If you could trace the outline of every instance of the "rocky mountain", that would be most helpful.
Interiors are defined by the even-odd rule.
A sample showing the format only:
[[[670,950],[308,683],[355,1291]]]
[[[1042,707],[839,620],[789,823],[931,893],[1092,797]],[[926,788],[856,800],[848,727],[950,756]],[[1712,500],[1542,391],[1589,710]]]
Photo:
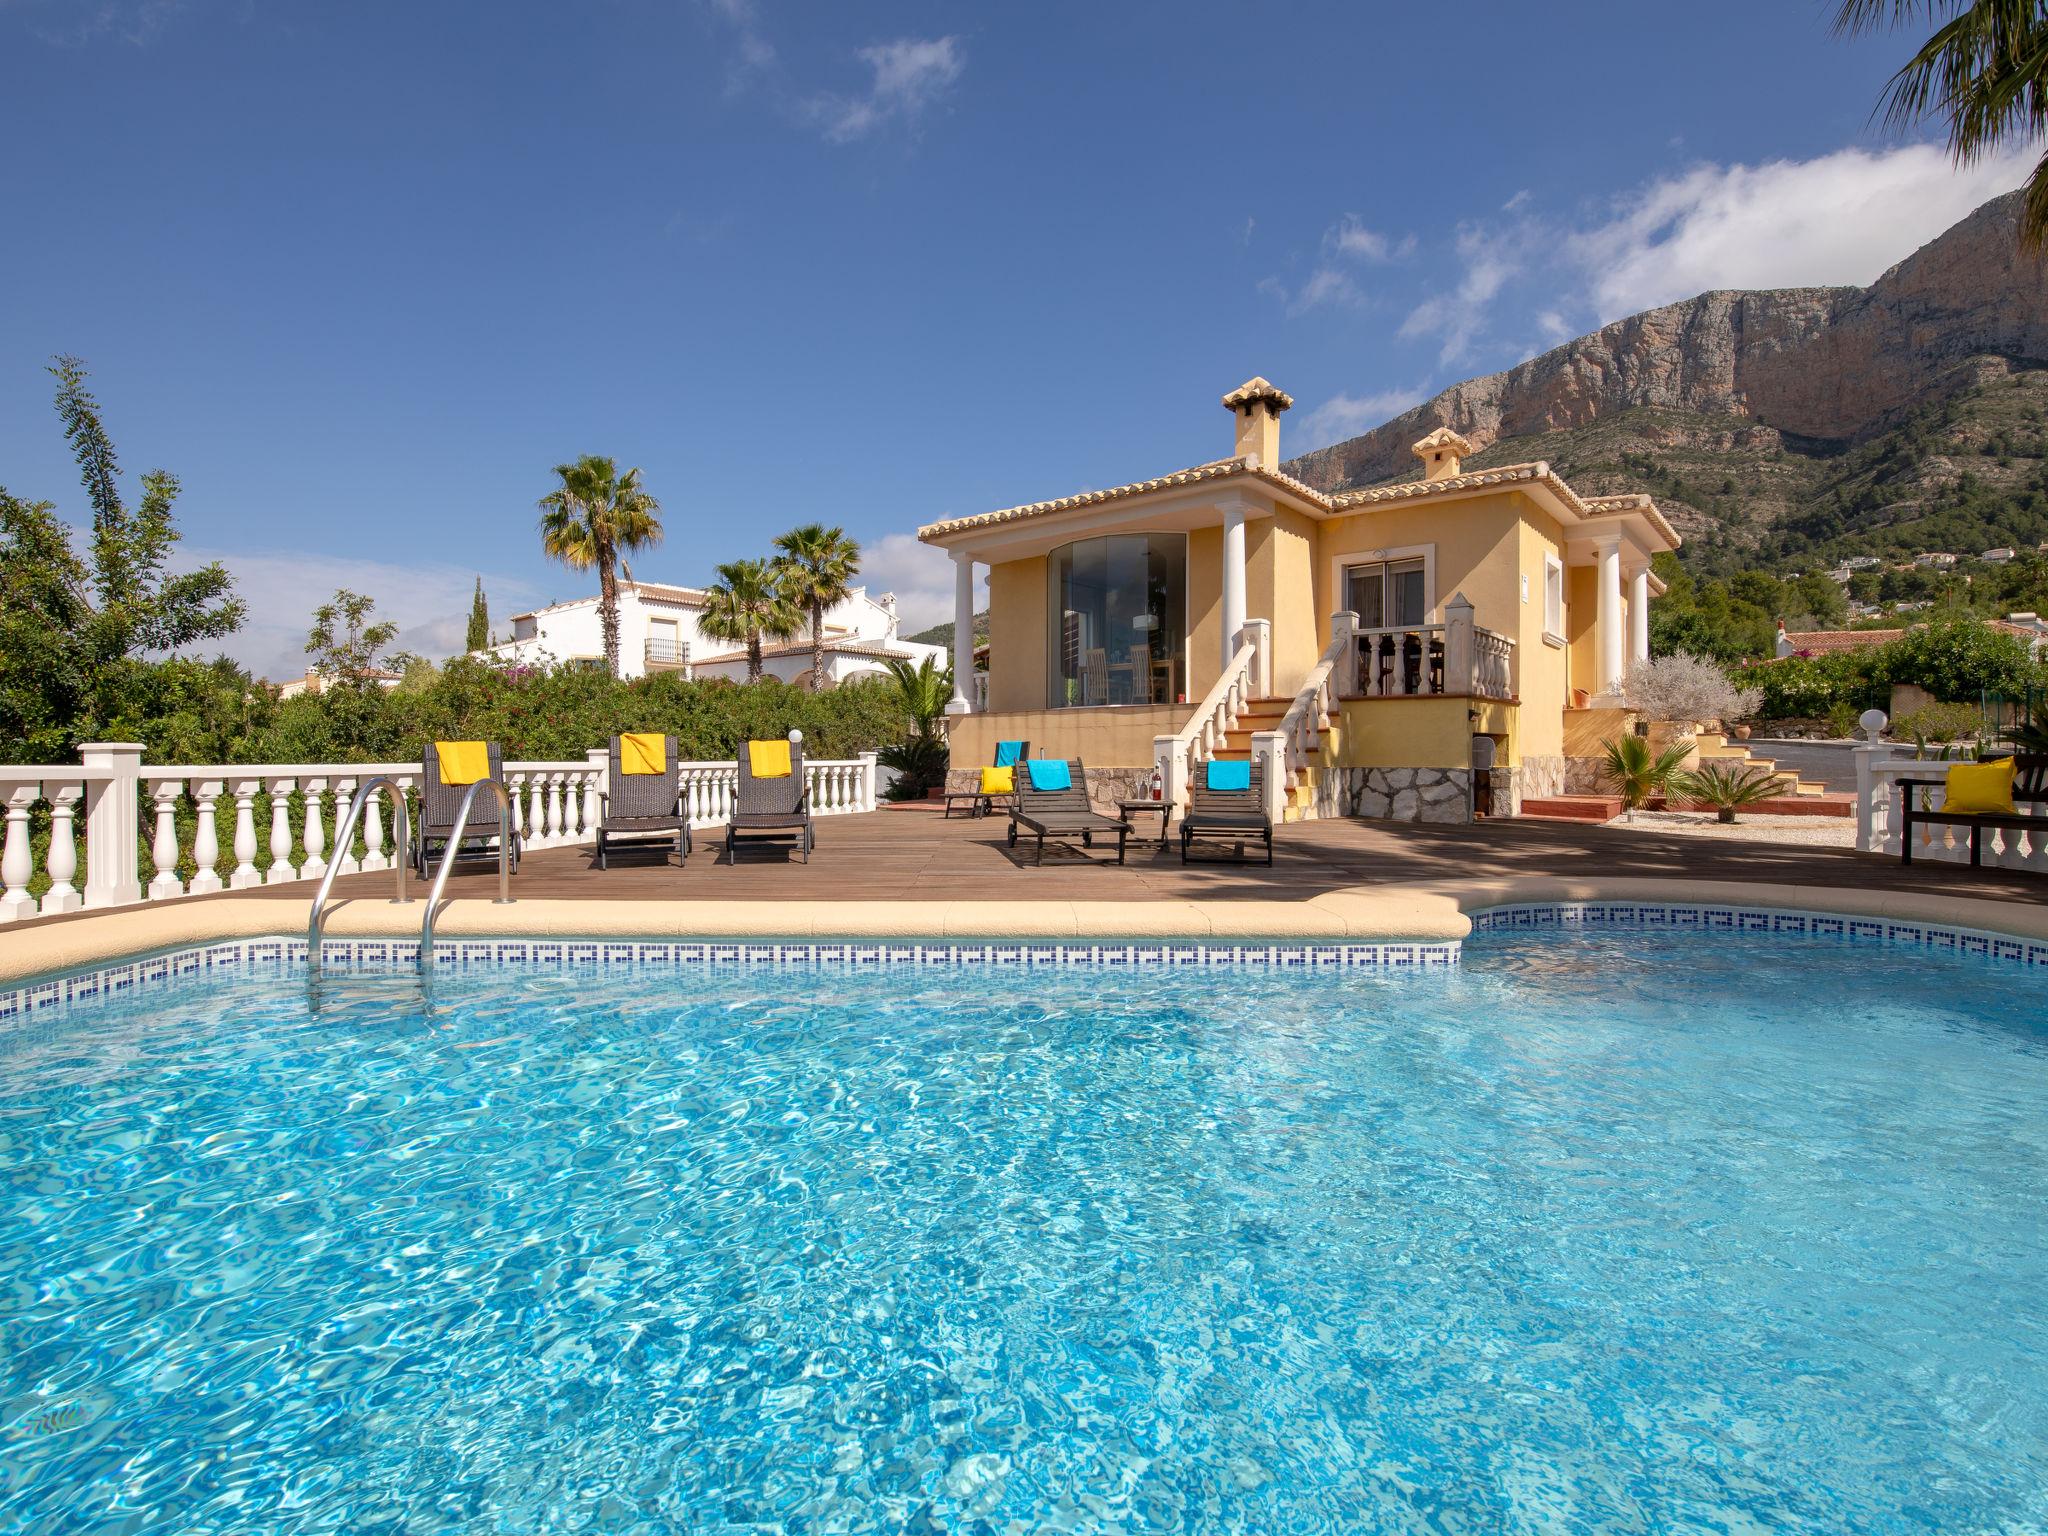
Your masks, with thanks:
[[[1713,292],[1631,316],[1503,372],[1463,382],[1371,432],[1293,460],[1288,471],[1322,489],[1354,488],[1413,477],[1409,445],[1439,424],[1450,424],[1480,448],[1472,467],[1546,458],[1584,491],[1651,490],[1689,540],[1688,560],[1705,568],[1812,563],[1817,558],[2041,541],[2048,529],[2048,261],[2017,244],[2018,192],[1989,203],[1865,287]]]

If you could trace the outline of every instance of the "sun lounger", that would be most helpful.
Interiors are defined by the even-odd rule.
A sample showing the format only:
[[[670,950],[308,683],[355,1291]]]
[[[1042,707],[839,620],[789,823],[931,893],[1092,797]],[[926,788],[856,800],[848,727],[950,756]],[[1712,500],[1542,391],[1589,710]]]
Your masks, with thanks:
[[[463,748],[479,745],[468,743],[430,743],[424,751],[417,833],[414,842],[416,868],[422,880],[429,877],[436,848],[446,846],[469,785],[443,782],[440,747]],[[510,864],[516,873],[520,855],[519,833],[503,825],[499,801],[492,794],[479,794],[472,805],[457,859],[466,859],[494,855],[501,833],[510,838]],[[487,770],[482,776],[504,783],[501,747],[491,742],[486,749]]]
[[[969,817],[991,814],[996,800],[1001,799],[1007,807],[1014,794],[1014,789],[1008,794],[987,789],[985,775],[978,780],[976,787],[967,790],[947,791],[944,796],[944,816],[950,818],[955,802],[965,802]],[[1015,773],[1019,764],[1029,758],[1029,741],[1005,741],[998,743],[993,766],[998,769],[1009,768]]]
[[[1273,823],[1265,808],[1263,763],[1219,762],[1195,763],[1191,776],[1189,804],[1181,823],[1180,858],[1185,866],[1195,839],[1235,842],[1238,858],[1244,857],[1244,843],[1254,837],[1263,839],[1268,866],[1273,862]]]
[[[802,744],[799,740],[786,743],[790,771],[771,777],[758,776],[754,770],[755,747],[773,748],[784,743],[745,742],[737,757],[738,776],[735,803],[726,830],[727,859],[735,863],[740,842],[789,843],[801,851],[805,864],[815,841],[813,822],[809,811]]]
[[[603,818],[596,835],[596,858],[599,869],[607,869],[609,853],[617,846],[653,847],[665,862],[671,845],[680,864],[687,860],[691,842],[688,818],[679,811],[679,775],[676,737],[638,737],[633,745],[616,735],[611,740],[607,793]],[[655,772],[648,748],[659,742],[661,770]]]
[[[1125,862],[1129,824],[1094,812],[1086,794],[1084,766],[1080,760],[1026,760],[1019,768],[1008,836],[1009,847],[1016,847],[1021,833],[1035,837],[1037,862],[1042,863],[1046,841],[1079,841],[1084,848],[1092,847],[1095,834],[1115,835],[1119,865]]]

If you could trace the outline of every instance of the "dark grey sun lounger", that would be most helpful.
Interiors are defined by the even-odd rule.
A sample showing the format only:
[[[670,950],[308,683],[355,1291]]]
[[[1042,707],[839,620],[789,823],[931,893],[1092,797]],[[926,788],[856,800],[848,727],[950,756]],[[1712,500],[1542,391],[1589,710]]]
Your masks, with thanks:
[[[725,831],[728,860],[736,863],[738,847],[743,840],[765,843],[789,842],[801,851],[805,864],[815,843],[813,820],[809,811],[802,743],[791,742],[791,773],[788,777],[755,778],[751,770],[751,752],[743,741],[736,757],[738,775],[734,807]]]
[[[1068,760],[1070,783],[1065,789],[1034,790],[1027,763],[1019,763],[1008,838],[1009,847],[1015,848],[1021,834],[1035,837],[1037,862],[1042,863],[1046,841],[1079,841],[1083,847],[1092,847],[1095,833],[1116,836],[1118,865],[1125,863],[1129,823],[1095,813],[1086,794],[1084,764],[1078,759]]]
[[[596,858],[599,869],[608,869],[608,856],[615,846],[653,847],[665,862],[671,845],[680,863],[686,863],[691,845],[688,817],[679,812],[679,773],[676,737],[665,736],[665,771],[661,774],[625,774],[622,769],[622,739],[616,735],[611,740],[607,799],[596,839]]]
[[[1187,864],[1191,846],[1196,839],[1236,843],[1238,857],[1243,857],[1243,844],[1253,838],[1263,839],[1267,866],[1273,864],[1273,824],[1265,809],[1264,764],[1255,762],[1250,765],[1248,787],[1241,790],[1221,790],[1208,788],[1207,763],[1195,763],[1191,776],[1188,807],[1181,823],[1180,846],[1182,864]]]
[[[431,858],[437,847],[446,847],[468,785],[445,785],[441,780],[436,745],[429,741],[424,752],[418,820],[414,851],[417,872],[424,881],[432,872]],[[496,797],[485,792],[477,797],[471,809],[458,859],[494,856],[501,831],[501,807]],[[488,743],[488,778],[504,784],[504,771],[500,744]],[[505,826],[503,833],[510,838],[510,867],[516,873],[520,855],[519,833]]]

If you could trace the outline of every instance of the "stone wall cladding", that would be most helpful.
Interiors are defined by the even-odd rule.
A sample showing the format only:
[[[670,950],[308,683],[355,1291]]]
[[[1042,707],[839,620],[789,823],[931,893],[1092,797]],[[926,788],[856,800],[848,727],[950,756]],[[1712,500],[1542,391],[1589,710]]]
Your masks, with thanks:
[[[1566,759],[1560,755],[1526,755],[1514,769],[1496,769],[1494,774],[1496,815],[1519,816],[1524,799],[1553,797],[1563,794],[1566,777]]]
[[[1317,774],[1312,818],[1355,817],[1413,822],[1462,823],[1470,820],[1470,770],[1425,768],[1325,768]]]
[[[1086,786],[1093,806],[1103,814],[1115,816],[1119,800],[1146,798],[1150,797],[1153,768],[1147,767],[1085,768]],[[948,768],[946,790],[955,793],[971,793],[979,789],[981,769],[977,768]]]
[[[1606,793],[1605,758],[1574,757],[1564,759],[1563,787],[1561,793],[1568,795],[1593,795]]]

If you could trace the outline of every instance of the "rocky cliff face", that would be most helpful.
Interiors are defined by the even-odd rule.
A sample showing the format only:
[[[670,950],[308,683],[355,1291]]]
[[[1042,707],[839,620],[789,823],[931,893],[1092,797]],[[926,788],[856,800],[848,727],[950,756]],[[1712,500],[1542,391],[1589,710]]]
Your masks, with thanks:
[[[2048,367],[2048,261],[2021,252],[2017,239],[2018,192],[1984,206],[1864,289],[1836,288],[1712,292],[1624,319],[1504,372],[1461,383],[1370,433],[1293,460],[1287,470],[1310,484],[1331,491],[1411,478],[1416,468],[1408,446],[1441,423],[1469,437],[1488,463],[1543,455],[1509,451],[1514,440],[1576,433],[1624,412],[1655,412],[1661,434],[1682,438],[1689,449],[1713,451],[1713,439],[1776,449],[1791,438],[1840,448],[1896,426],[1900,419],[2009,372]]]

